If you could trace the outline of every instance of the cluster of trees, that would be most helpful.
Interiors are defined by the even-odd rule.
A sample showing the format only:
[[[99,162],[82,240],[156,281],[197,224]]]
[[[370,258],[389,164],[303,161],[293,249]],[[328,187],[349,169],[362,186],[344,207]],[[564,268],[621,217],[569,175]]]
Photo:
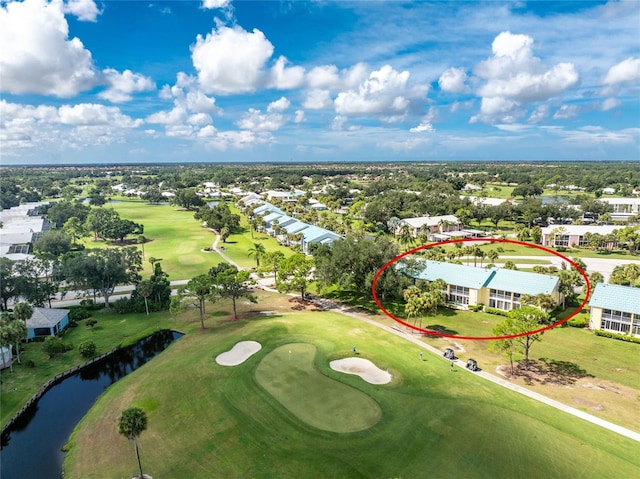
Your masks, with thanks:
[[[240,229],[240,216],[232,213],[229,207],[226,203],[221,202],[212,208],[210,208],[206,205],[199,208],[194,215],[194,219],[204,222],[208,227],[218,231],[224,243],[229,235],[238,232]]]
[[[90,207],[79,202],[66,200],[54,204],[47,209],[45,213],[46,217],[61,229],[46,231],[34,245],[34,249],[55,255],[60,249],[68,251],[79,239],[93,234],[95,239],[100,238],[123,242],[128,235],[141,235],[144,231],[144,226],[127,219],[121,218],[119,213],[112,208]]]
[[[58,291],[62,278],[62,264],[59,260],[39,258],[28,259],[18,262],[2,257],[0,261],[0,311],[7,311],[9,302],[17,303],[20,299],[36,306],[43,306],[51,301]]]
[[[243,297],[252,302],[257,302],[257,298],[252,293],[251,287],[254,283],[248,271],[241,270],[227,263],[220,263],[216,266],[211,268],[209,272],[192,278],[186,285],[178,289],[178,294],[172,297],[170,303],[170,310],[172,314],[177,314],[189,307],[198,310],[202,329],[204,329],[204,317],[206,313],[206,301],[213,302],[219,299],[226,298],[231,300],[233,309],[233,320],[237,320],[237,300]]]
[[[350,292],[359,297],[372,298],[372,286],[374,277],[383,266],[398,255],[398,246],[391,238],[384,236],[369,237],[361,235],[349,235],[344,239],[335,241],[331,247],[324,245],[320,246],[314,253],[315,268],[315,276],[321,286],[337,285],[341,290]],[[410,284],[405,276],[398,274],[394,268],[387,268],[376,283],[376,294],[382,299],[399,299],[403,297],[403,292]]]
[[[136,287],[129,298],[122,298],[114,303],[117,312],[121,313],[140,312],[146,312],[147,316],[151,311],[160,311],[169,309],[171,294],[171,287],[168,274],[163,271],[160,262],[153,260],[153,272],[148,279],[143,279],[136,283]]]
[[[634,287],[640,287],[640,266],[632,263],[625,265],[619,265],[614,268],[609,279],[611,284],[626,285]]]
[[[446,284],[443,280],[439,279],[434,281],[428,282],[420,281],[420,286],[415,285],[405,289],[403,294],[405,302],[405,306],[404,310],[408,319],[414,318],[414,327],[418,317],[420,321],[419,329],[422,328],[422,315],[430,313],[437,314],[437,308],[445,303],[446,297],[444,291],[446,288]]]

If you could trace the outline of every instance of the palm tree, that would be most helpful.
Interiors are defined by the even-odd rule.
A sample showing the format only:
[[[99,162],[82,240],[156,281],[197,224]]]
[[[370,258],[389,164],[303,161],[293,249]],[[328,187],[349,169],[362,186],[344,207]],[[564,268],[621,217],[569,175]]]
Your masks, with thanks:
[[[138,283],[136,288],[137,292],[144,298],[146,313],[146,315],[149,315],[148,301],[148,297],[153,293],[153,283],[149,280],[143,280]]]
[[[407,249],[409,249],[415,243],[415,239],[412,234],[410,226],[406,223],[402,223],[400,227],[399,232],[398,242],[402,245]]]
[[[487,256],[489,260],[491,263],[495,263],[499,257],[499,253],[496,250],[492,249],[487,252]]]
[[[139,477],[140,479],[144,478],[138,448],[137,439],[147,427],[148,421],[146,414],[141,408],[136,407],[132,407],[123,411],[118,424],[118,432],[134,442],[135,451],[140,473]]]
[[[260,266],[260,259],[266,254],[266,250],[263,244],[261,243],[253,243],[254,246],[248,250],[248,256],[251,257],[255,257],[256,261],[256,267],[259,268]]]

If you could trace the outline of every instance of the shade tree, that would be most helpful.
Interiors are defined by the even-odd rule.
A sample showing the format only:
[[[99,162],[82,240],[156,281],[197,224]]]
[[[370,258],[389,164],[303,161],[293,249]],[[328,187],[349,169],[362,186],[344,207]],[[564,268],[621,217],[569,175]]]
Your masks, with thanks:
[[[141,252],[134,247],[110,248],[98,251],[94,250],[85,251],[65,257],[63,267],[67,280],[78,289],[91,289],[101,293],[105,301],[105,308],[110,308],[109,299],[118,285],[125,284],[134,284],[140,281],[140,272],[142,268],[142,261]]]

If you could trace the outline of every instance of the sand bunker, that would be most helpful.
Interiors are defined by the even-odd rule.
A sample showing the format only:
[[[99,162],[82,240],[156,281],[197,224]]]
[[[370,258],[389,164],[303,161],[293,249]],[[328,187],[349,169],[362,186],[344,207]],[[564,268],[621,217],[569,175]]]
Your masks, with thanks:
[[[386,384],[390,382],[392,377],[389,373],[380,369],[367,359],[359,358],[346,358],[344,359],[331,361],[330,364],[331,369],[348,374],[352,374],[360,376],[362,379],[372,384]]]
[[[240,364],[247,360],[251,356],[261,349],[261,344],[255,341],[242,341],[235,344],[231,350],[220,354],[216,357],[216,361],[219,365],[226,366],[235,366]]]

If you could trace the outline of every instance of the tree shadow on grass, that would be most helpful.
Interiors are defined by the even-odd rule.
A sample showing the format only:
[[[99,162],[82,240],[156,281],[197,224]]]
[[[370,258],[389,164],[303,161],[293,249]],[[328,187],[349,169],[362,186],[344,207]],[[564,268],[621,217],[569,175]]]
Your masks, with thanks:
[[[437,333],[447,334],[452,335],[458,335],[458,331],[454,330],[451,329],[446,326],[439,324],[430,324],[425,326],[424,326],[423,330],[424,329],[433,331]]]
[[[540,384],[553,384],[563,386],[567,386],[575,384],[578,380],[587,377],[595,377],[577,364],[567,361],[562,361],[546,358],[539,358],[539,360],[531,360],[528,371],[524,371],[524,365],[520,365],[519,371],[515,374],[523,375],[526,383],[529,384],[536,382]]]

